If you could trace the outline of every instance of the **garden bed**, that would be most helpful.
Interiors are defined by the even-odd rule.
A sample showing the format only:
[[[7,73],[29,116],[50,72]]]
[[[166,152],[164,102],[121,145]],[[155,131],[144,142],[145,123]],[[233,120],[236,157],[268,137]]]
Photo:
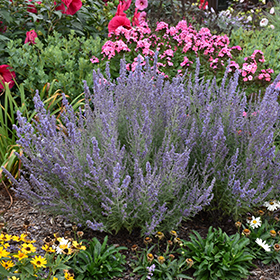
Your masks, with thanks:
[[[4,222],[9,234],[19,235],[25,231],[23,225],[26,219],[32,222],[29,230],[31,238],[36,240],[38,247],[43,245],[43,239],[51,233],[58,233],[63,236],[72,230],[72,224],[66,223],[62,218],[51,215],[40,213],[37,209],[28,204],[28,202],[22,199],[17,199],[11,190],[13,200],[10,209],[11,200],[2,184],[0,187],[0,208],[5,211],[2,216],[0,222]],[[131,250],[131,247],[135,244],[140,247],[144,248],[143,238],[140,235],[140,231],[134,230],[130,235],[127,231],[122,230],[115,235],[109,234],[102,232],[93,231],[89,229],[83,229],[85,234],[83,238],[89,240],[95,237],[101,242],[103,241],[106,235],[108,235],[108,245],[126,246],[129,250],[121,252],[126,256],[126,270],[123,274],[123,278],[113,278],[116,279],[121,279],[134,280],[141,279],[132,273],[132,268],[130,267],[131,259],[135,258],[135,256]],[[207,213],[201,213],[188,222],[183,222],[177,230],[178,233],[181,239],[189,240],[189,234],[194,230],[200,233],[203,238],[205,238],[207,234],[209,226],[220,227],[230,235],[235,233],[236,229],[233,222],[229,220],[225,220],[219,223],[211,222],[207,216]],[[250,275],[246,280],[276,280],[280,279],[280,264],[265,265],[257,260],[253,263],[257,266],[251,270]],[[191,277],[192,270],[191,268],[188,273]]]

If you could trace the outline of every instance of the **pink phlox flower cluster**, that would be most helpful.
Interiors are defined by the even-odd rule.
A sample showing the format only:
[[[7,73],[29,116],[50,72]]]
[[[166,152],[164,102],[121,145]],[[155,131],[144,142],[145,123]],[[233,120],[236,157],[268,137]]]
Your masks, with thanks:
[[[218,57],[222,57],[226,56],[230,58],[232,58],[231,52],[229,51],[231,51],[227,46],[223,48],[219,51]]]
[[[270,74],[274,72],[273,70],[269,68],[270,69],[262,69],[260,74],[258,75],[258,79],[260,80],[265,79],[265,81],[269,82],[271,80],[271,76]]]
[[[243,49],[239,46],[240,45],[231,47],[231,50],[236,50],[241,51]]]
[[[170,27],[170,30],[169,28],[168,33],[172,36],[176,35],[178,32],[177,28],[175,27]]]
[[[234,61],[230,61],[230,66],[229,64],[230,69],[229,67],[229,72],[234,72],[238,69],[240,68],[239,64],[238,64]]]
[[[264,63],[265,61],[263,52],[259,50],[254,50],[253,55],[252,53],[251,58],[257,61],[262,62]]]
[[[280,90],[280,81],[276,84],[275,88],[276,90]]]
[[[92,57],[90,60],[92,63],[99,63],[99,59],[97,57],[93,56]]]
[[[207,48],[204,52],[204,55],[213,55],[215,50],[215,49],[216,48],[211,47]]]
[[[165,50],[163,54],[166,56],[170,56],[173,57],[174,55],[174,51],[171,49],[167,49],[166,52]]]
[[[184,61],[180,63],[182,64],[180,64],[183,68],[186,64],[187,67],[191,65],[189,64],[193,64],[194,63],[187,58],[189,57],[184,56]]]
[[[244,77],[249,73],[255,74],[255,73],[257,69],[257,65],[256,63],[252,63],[248,64],[249,63],[244,63],[242,67],[243,73],[242,71],[242,76]],[[246,75],[244,73],[245,71]]]
[[[151,33],[151,29],[149,27],[147,22],[144,22],[139,25],[141,26],[137,26],[136,29],[137,30],[142,34],[144,35],[145,34],[149,34]]]
[[[217,69],[219,60],[218,58],[213,59],[213,57],[210,57],[209,61],[212,61],[210,63],[210,67],[214,69]]]
[[[109,40],[102,46],[102,50],[101,54],[103,54],[108,57],[109,60],[113,57],[115,56],[115,52],[116,50],[119,54],[122,51],[126,51],[130,52],[131,51],[128,47],[122,40],[118,40],[114,42],[113,42]]]
[[[162,21],[157,23],[157,27],[155,31],[159,31],[165,29],[169,30],[168,29],[168,24]]]
[[[209,36],[211,37],[212,35],[211,36],[211,31],[207,28],[201,28],[198,33],[198,34],[206,36],[204,35]]]
[[[188,25],[186,21],[187,20],[183,20],[179,22],[176,27],[177,31],[184,30],[188,29]]]
[[[137,46],[135,50],[138,51],[139,47],[140,48],[144,49],[142,51],[143,55],[150,55],[155,52],[152,51],[153,50],[150,50],[151,43],[149,39],[148,38],[144,38],[146,39],[140,40],[137,42]],[[151,51],[153,52],[151,54],[151,52]]]
[[[211,39],[214,45],[214,46],[219,47],[223,47],[228,46],[230,42],[229,41],[229,37],[228,39],[227,35],[213,35]]]
[[[109,40],[108,41],[107,40],[103,46],[102,45],[102,50],[101,54],[103,54],[108,57],[109,60],[113,57],[115,56],[115,43],[113,41]]]
[[[130,36],[130,30],[127,29],[122,26],[118,27],[114,32],[115,33],[111,33],[113,34],[119,37],[119,36],[123,35],[126,39],[127,40],[129,40]]]
[[[115,42],[115,50],[119,53],[122,51],[126,51],[130,52],[131,51],[128,47],[127,44],[126,44],[121,40],[119,40]]]

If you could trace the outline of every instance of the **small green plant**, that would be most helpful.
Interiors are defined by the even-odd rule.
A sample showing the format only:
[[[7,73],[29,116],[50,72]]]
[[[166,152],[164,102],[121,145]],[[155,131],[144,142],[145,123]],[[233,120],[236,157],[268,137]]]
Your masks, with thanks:
[[[69,266],[73,269],[76,276],[76,280],[106,279],[110,279],[116,276],[121,277],[124,270],[125,256],[120,253],[121,250],[126,250],[126,247],[116,247],[113,245],[107,246],[108,236],[106,236],[102,244],[94,237],[87,245],[87,249],[74,256],[74,258],[68,261],[67,264]]]
[[[246,222],[247,225],[242,224],[243,229],[242,234],[246,236],[250,242],[249,242],[248,246],[255,258],[261,260],[264,264],[275,263],[280,263],[280,238],[279,223],[278,225],[279,218],[275,213],[280,207],[280,202],[275,200],[271,200],[264,203],[264,207],[267,207],[256,211],[258,215],[259,213],[259,217],[255,216],[251,216],[247,217]],[[241,223],[237,222],[240,226],[241,228]]]
[[[194,260],[194,269],[196,270],[193,275],[198,280],[219,280],[228,279],[237,280],[250,275],[248,270],[252,264],[253,255],[249,251],[248,245],[249,241],[246,237],[241,237],[237,232],[235,235],[229,236],[219,228],[220,229],[213,229],[211,225],[208,231],[207,237],[203,239],[198,232],[194,231],[190,236],[191,241],[183,241],[183,247],[177,251],[184,252],[186,256]],[[183,248],[187,246],[187,249]]]
[[[192,266],[193,262],[191,259],[186,259],[183,252],[183,254],[175,254],[175,249],[182,244],[181,240],[177,237],[177,233],[174,231],[170,231],[171,239],[165,243],[165,235],[161,232],[157,232],[155,236],[158,240],[157,244],[152,244],[152,238],[148,237],[143,238],[146,245],[146,249],[138,250],[138,245],[133,245],[131,249],[135,254],[136,259],[132,265],[134,274],[135,272],[138,275],[142,275],[141,280],[147,279],[158,280],[163,280],[168,279],[172,280],[177,279],[194,279],[183,273]]]

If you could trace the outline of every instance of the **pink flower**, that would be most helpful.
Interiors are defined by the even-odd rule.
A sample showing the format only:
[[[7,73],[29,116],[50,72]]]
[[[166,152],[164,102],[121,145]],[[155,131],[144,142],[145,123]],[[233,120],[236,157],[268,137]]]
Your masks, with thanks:
[[[0,89],[4,89],[4,84],[6,83],[10,84],[9,85],[10,90],[14,85],[15,84],[14,80],[16,76],[14,71],[12,71],[8,68],[12,68],[8,65],[0,65]]]
[[[146,20],[146,12],[142,11],[144,12],[141,12],[138,19],[140,24],[143,24]]]
[[[124,16],[114,16],[110,22],[109,21],[108,27],[109,33],[112,32],[114,32],[118,27],[123,26],[124,28],[131,29],[131,24],[129,19]]]
[[[163,29],[168,29],[168,24],[162,21],[162,22],[157,23],[157,27],[155,31],[159,31]]]
[[[31,31],[26,32],[26,38],[24,44],[28,43],[31,44],[36,44],[35,42],[35,38],[39,37],[38,36],[36,32],[34,31],[36,30],[31,29],[33,30],[29,30]]]
[[[275,89],[280,90],[280,81],[276,84]]]
[[[126,51],[130,52],[131,51],[128,47],[122,40],[119,40],[115,42],[115,49],[118,53],[122,51]]]
[[[249,82],[250,81],[253,79],[252,75],[249,75],[248,78]]]
[[[63,3],[55,8],[55,10],[59,10],[64,14],[73,15],[82,7],[82,3],[81,0],[62,0]],[[65,10],[65,5],[68,8],[66,9]],[[56,2],[53,3],[56,5]]]
[[[191,62],[192,63],[194,62],[190,61],[185,55],[184,60],[180,65],[183,67],[186,65],[189,66]]]
[[[244,118],[245,116],[246,118],[247,114],[244,110],[243,115]]]
[[[147,8],[148,4],[148,1],[146,0],[136,0],[135,4],[136,8],[140,10],[145,10],[143,9]]]
[[[99,63],[99,59],[97,57],[93,56],[92,57],[90,60],[92,63]]]

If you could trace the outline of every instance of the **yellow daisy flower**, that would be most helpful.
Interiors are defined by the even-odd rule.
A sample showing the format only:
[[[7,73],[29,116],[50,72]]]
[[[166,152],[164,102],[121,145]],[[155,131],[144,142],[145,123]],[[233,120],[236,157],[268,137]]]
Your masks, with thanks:
[[[6,242],[11,240],[12,239],[12,235],[6,234],[1,234],[0,237],[0,241],[6,241]]]
[[[20,278],[15,277],[17,276],[11,276],[13,277],[9,277],[8,280],[20,280]]]
[[[23,243],[22,246],[22,250],[25,254],[37,252],[36,251],[37,248],[31,244]]]
[[[22,233],[19,238],[19,241],[27,242],[26,241],[27,234]]]
[[[42,246],[42,248],[44,251],[52,253],[55,252],[55,249],[54,249],[46,244]]]
[[[68,280],[75,280],[73,275],[66,271],[65,270],[64,275],[65,279]]]
[[[3,247],[6,248],[10,247],[10,244],[9,243],[5,243],[4,242]]]
[[[6,261],[2,261],[1,264],[5,269],[8,269],[14,266],[14,263],[13,262],[9,260],[10,261],[4,262]]]
[[[20,260],[24,259],[25,258],[29,258],[27,257],[29,256],[24,253],[20,251],[19,250],[17,255],[14,255],[14,257],[19,259]]]
[[[31,259],[33,260],[29,262],[33,264],[37,267],[45,267],[43,268],[47,267],[44,265],[47,264],[47,260],[44,258],[40,256],[35,256],[35,258]]]
[[[81,241],[79,244],[77,241],[73,241],[72,244],[72,246],[76,249],[82,250],[86,250],[86,246],[83,246]]]
[[[5,247],[0,247],[0,258],[4,257],[8,257],[10,253],[3,248]]]
[[[16,236],[12,236],[12,240],[18,242],[20,241],[20,237],[15,235]]]

